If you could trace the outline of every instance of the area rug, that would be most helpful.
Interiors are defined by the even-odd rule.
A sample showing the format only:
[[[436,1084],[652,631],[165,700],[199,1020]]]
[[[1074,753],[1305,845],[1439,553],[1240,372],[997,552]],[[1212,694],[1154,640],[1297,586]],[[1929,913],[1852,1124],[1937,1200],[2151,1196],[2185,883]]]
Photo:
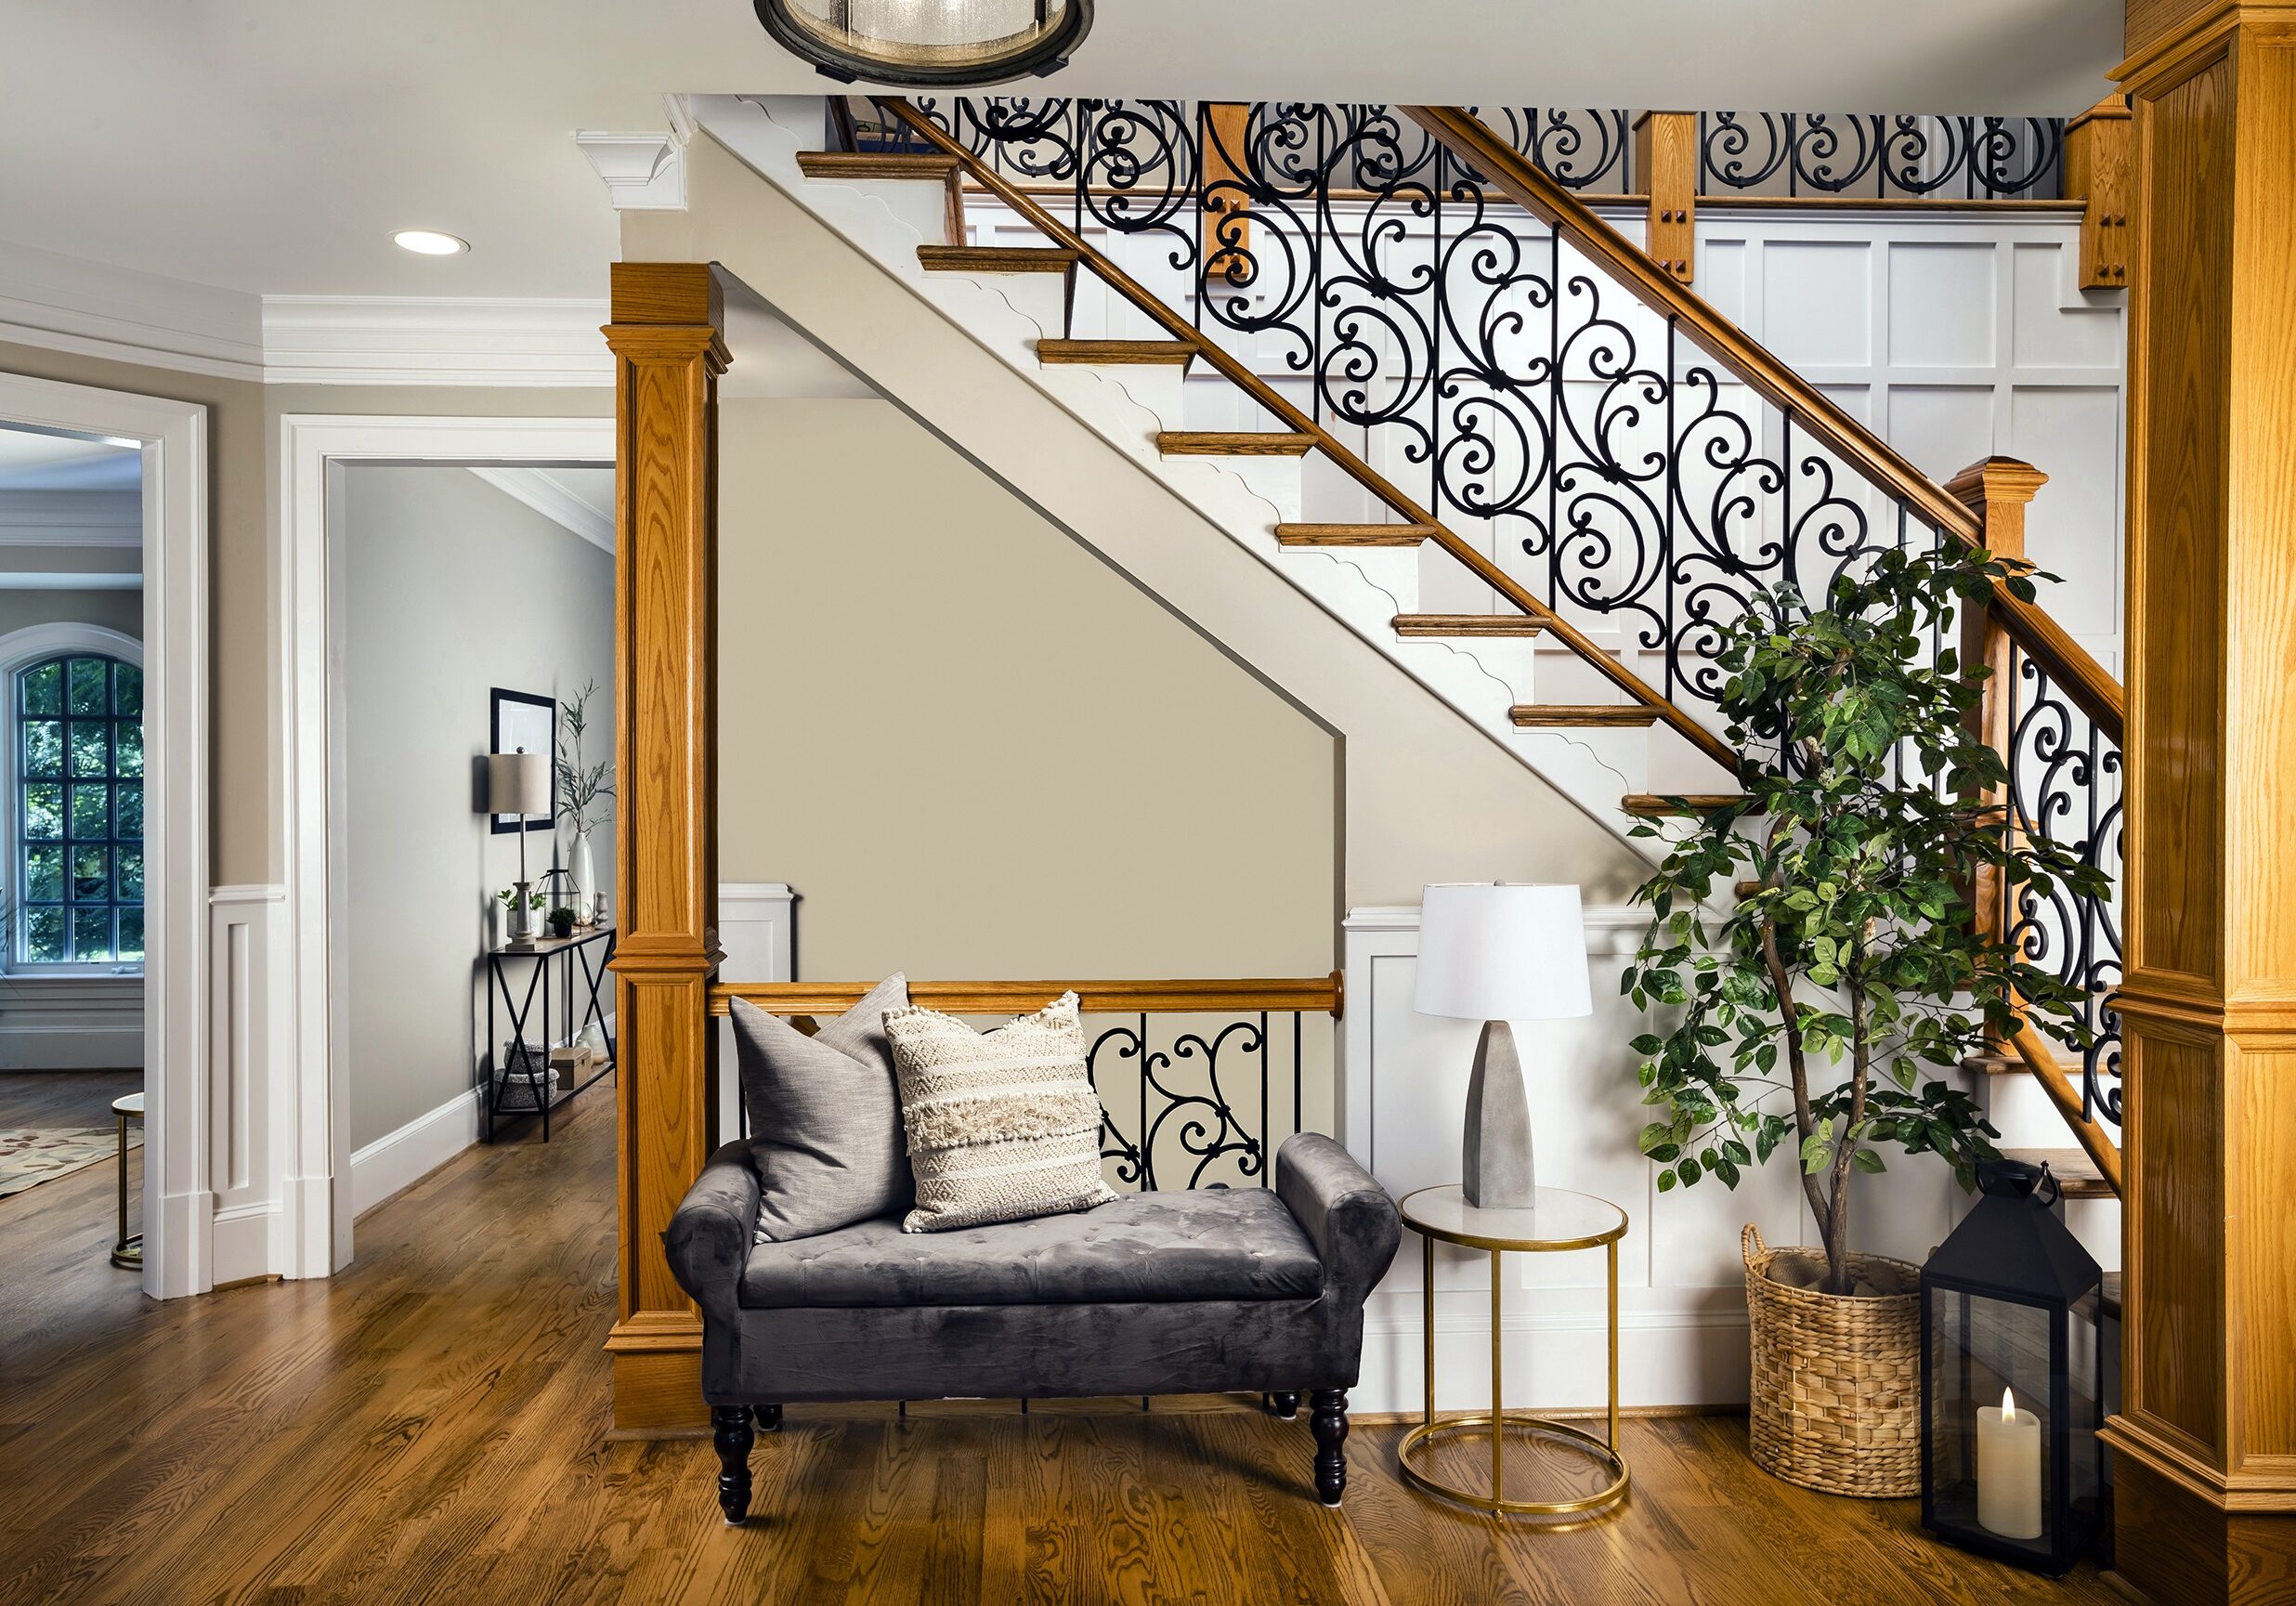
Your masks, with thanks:
[[[117,1152],[117,1132],[113,1127],[35,1129],[0,1129],[0,1197],[8,1196],[45,1182],[112,1158]],[[141,1146],[140,1131],[131,1133],[128,1147]]]

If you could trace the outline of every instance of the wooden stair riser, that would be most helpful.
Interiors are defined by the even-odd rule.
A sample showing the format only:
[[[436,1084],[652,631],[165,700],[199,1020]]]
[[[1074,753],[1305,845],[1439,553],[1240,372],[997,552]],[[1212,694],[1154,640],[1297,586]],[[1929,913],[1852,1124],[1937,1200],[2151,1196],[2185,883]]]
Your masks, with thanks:
[[[1075,253],[1055,249],[996,247],[919,247],[920,263],[929,273],[958,275],[987,283],[1017,312],[1036,325],[1042,338],[1065,338],[1073,310],[1077,257]]]

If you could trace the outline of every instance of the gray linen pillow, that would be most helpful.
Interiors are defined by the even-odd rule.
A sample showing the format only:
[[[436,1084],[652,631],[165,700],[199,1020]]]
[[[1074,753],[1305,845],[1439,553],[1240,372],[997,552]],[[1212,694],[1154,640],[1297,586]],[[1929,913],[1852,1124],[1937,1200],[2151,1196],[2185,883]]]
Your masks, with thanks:
[[[749,1117],[753,1164],[762,1182],[758,1240],[789,1241],[907,1209],[915,1198],[890,1044],[883,1024],[885,1011],[907,1006],[905,974],[896,973],[811,1038],[764,1011],[736,999],[731,1011],[740,1079]]]

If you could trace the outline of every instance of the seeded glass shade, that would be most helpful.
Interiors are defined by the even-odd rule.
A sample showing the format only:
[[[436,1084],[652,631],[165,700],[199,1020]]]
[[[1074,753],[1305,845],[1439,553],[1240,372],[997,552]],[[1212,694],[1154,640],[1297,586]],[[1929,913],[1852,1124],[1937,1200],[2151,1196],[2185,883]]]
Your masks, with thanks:
[[[1091,25],[1091,0],[754,0],[760,21],[776,40],[830,77],[905,86],[962,88],[1057,71]]]
[[[535,816],[548,813],[551,808],[551,779],[548,755],[519,751],[489,755],[488,773],[489,812],[500,815]]]
[[[1585,1016],[1592,1012],[1579,888],[1572,884],[1454,883],[1424,888],[1415,1006],[1421,1013],[1484,1021],[1503,1021]]]

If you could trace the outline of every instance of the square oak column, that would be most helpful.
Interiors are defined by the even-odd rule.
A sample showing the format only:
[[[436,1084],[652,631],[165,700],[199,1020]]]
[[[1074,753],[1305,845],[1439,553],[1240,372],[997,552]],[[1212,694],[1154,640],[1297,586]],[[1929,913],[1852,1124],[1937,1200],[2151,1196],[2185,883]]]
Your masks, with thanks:
[[[2133,97],[2135,192],[2131,314],[2124,1033],[2126,1305],[2123,1406],[2106,1430],[2116,1452],[2116,1568],[2164,1606],[2296,1600],[2296,8],[2214,0],[2132,0],[2122,82]]]
[[[653,1434],[699,1430],[709,1418],[699,1390],[700,1316],[669,1270],[660,1236],[710,1150],[708,1100],[713,1047],[706,994],[716,965],[715,686],[717,377],[727,368],[720,293],[709,265],[622,263],[612,268],[611,323],[604,331],[617,365],[616,706],[620,929],[615,960],[619,1063],[619,1318],[606,1345],[614,1357],[615,1429]]]

